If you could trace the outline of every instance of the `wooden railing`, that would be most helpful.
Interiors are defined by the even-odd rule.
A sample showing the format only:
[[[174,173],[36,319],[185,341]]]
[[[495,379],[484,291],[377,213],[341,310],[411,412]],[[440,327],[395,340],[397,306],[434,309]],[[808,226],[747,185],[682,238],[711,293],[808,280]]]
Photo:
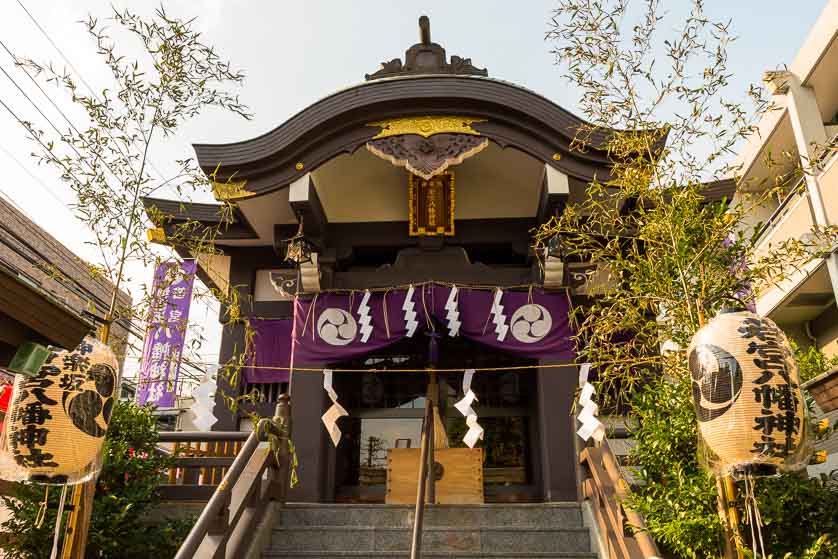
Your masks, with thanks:
[[[230,432],[212,431],[210,432],[161,432],[158,439],[162,445],[161,451],[172,454],[174,463],[168,472],[166,482],[159,487],[162,501],[207,501],[223,478],[249,436],[249,433],[236,431]]]
[[[290,399],[285,394],[280,397],[274,419],[262,418],[252,433],[237,434],[246,438],[234,456],[213,456],[175,457],[180,470],[199,470],[198,484],[191,484],[193,495],[196,488],[213,488],[212,492],[206,505],[176,555],[174,559],[218,559],[243,557],[251,544],[256,526],[271,502],[285,503],[291,472],[288,438],[291,428]],[[259,445],[267,433],[276,438],[277,457],[268,445]],[[217,469],[224,473],[217,485],[201,485],[200,481],[213,480]],[[267,483],[262,482],[267,471]],[[229,438],[231,433],[222,433]],[[194,438],[196,433],[188,433]],[[176,483],[169,487],[179,487]]]
[[[627,485],[620,472],[618,463],[605,440],[600,447],[588,447],[582,450],[580,457],[584,478],[583,485],[584,496],[590,502],[602,545],[605,546],[604,553],[610,559],[660,559],[660,553],[654,541],[646,530],[646,526],[641,516],[629,508],[624,502],[627,495]]]

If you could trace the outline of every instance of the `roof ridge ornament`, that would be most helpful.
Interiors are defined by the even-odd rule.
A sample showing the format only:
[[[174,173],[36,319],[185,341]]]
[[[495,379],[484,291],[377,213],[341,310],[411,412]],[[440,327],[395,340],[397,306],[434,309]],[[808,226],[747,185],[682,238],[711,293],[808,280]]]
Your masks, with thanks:
[[[420,42],[410,47],[405,53],[405,60],[404,65],[399,57],[381,63],[381,69],[371,74],[366,74],[366,80],[373,80],[383,78],[427,74],[443,74],[466,75],[488,76],[488,71],[474,66],[470,58],[462,58],[453,54],[449,63],[444,48],[438,44],[431,42],[430,22],[428,17],[424,15],[419,18]]]

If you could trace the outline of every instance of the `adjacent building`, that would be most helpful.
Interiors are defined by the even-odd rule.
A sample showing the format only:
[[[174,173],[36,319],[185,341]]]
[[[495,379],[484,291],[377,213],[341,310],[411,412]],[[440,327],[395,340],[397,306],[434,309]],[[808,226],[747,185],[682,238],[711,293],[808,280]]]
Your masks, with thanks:
[[[93,277],[90,266],[31,220],[10,202],[0,197],[0,326],[0,366],[7,366],[20,343],[31,341],[71,349],[76,347],[86,334],[95,332],[98,320],[105,316],[110,303],[113,285],[105,279]],[[124,355],[129,323],[127,319],[115,322],[112,332],[113,347],[119,355]],[[117,302],[122,308],[130,309],[131,299],[127,293],[121,292]]]
[[[838,90],[835,86],[838,67],[838,2],[830,0],[823,11],[791,64],[785,70],[765,72],[765,80],[776,108],[765,113],[740,155],[741,175],[739,182],[740,192],[782,187],[775,199],[751,212],[751,225],[761,225],[756,255],[770,254],[771,249],[790,238],[803,239],[813,228],[838,225],[838,153],[834,150],[838,136]],[[788,277],[777,285],[758,293],[756,311],[774,320],[802,347],[816,347],[830,357],[838,356],[838,255],[833,251],[824,257],[813,260],[800,269],[788,270]],[[825,448],[833,454],[828,463],[812,471],[826,471],[838,467],[838,438],[834,437]],[[831,415],[832,423],[838,418],[838,412]]]

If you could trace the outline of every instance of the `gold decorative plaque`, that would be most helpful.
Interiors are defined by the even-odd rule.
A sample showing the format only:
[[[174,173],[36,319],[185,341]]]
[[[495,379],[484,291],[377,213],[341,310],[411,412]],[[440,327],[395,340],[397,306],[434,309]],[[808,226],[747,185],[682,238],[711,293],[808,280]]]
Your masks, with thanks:
[[[454,174],[450,171],[433,176],[429,181],[409,173],[409,236],[453,236],[455,232],[454,222],[455,204],[455,185]]]
[[[391,119],[371,123],[367,126],[381,127],[381,131],[372,139],[383,138],[396,135],[415,134],[426,138],[435,134],[446,133],[456,133],[476,135],[481,135],[478,131],[472,128],[471,123],[486,122],[486,119],[458,116],[420,116]]]

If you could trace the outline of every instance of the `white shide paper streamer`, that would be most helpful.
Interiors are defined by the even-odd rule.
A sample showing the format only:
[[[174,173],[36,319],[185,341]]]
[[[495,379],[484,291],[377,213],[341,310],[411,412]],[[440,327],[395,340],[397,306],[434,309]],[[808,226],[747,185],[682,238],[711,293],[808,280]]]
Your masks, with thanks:
[[[362,300],[358,308],[359,321],[361,337],[360,341],[363,343],[367,343],[373,331],[373,328],[371,324],[371,317],[369,313],[371,309],[368,305],[369,300],[371,296],[371,292],[367,289],[364,293]]]
[[[483,438],[484,432],[483,428],[478,423],[478,417],[476,412],[471,406],[478,399],[471,388],[472,379],[475,373],[475,369],[469,369],[464,372],[462,387],[463,385],[464,398],[454,404],[454,406],[466,419],[466,424],[469,428],[463,439],[464,443],[470,448],[473,448],[477,441]]]
[[[414,334],[418,326],[418,322],[416,319],[417,314],[414,309],[415,308],[415,304],[413,300],[414,290],[414,286],[410,285],[407,291],[405,299],[402,308],[404,312],[404,316],[406,332],[406,337],[412,337]]]
[[[337,424],[338,418],[350,415],[338,402],[338,397],[332,386],[333,371],[329,369],[323,369],[324,382],[323,386],[333,403],[328,410],[323,414],[321,419],[329,434],[335,447],[337,446],[341,438],[341,432]]]
[[[202,431],[208,431],[218,421],[213,412],[215,403],[214,396],[217,389],[215,381],[207,374],[201,384],[194,390],[192,394],[194,401],[189,409],[193,416],[193,425]]]
[[[445,305],[447,325],[450,337],[457,337],[461,324],[459,319],[458,302],[458,290],[456,286],[452,286],[447,301]]]
[[[507,318],[504,312],[504,308],[501,302],[503,295],[503,291],[499,288],[495,290],[491,312],[493,316],[493,322],[496,326],[495,331],[497,335],[497,340],[503,342],[507,334],[509,328],[506,322]]]
[[[596,403],[592,401],[595,391],[594,386],[587,381],[591,365],[590,363],[586,363],[580,366],[579,382],[582,388],[578,401],[582,408],[577,418],[581,422],[581,427],[577,430],[577,434],[586,442],[592,437],[598,442],[602,441],[605,435],[604,425],[597,419],[598,407]]]

